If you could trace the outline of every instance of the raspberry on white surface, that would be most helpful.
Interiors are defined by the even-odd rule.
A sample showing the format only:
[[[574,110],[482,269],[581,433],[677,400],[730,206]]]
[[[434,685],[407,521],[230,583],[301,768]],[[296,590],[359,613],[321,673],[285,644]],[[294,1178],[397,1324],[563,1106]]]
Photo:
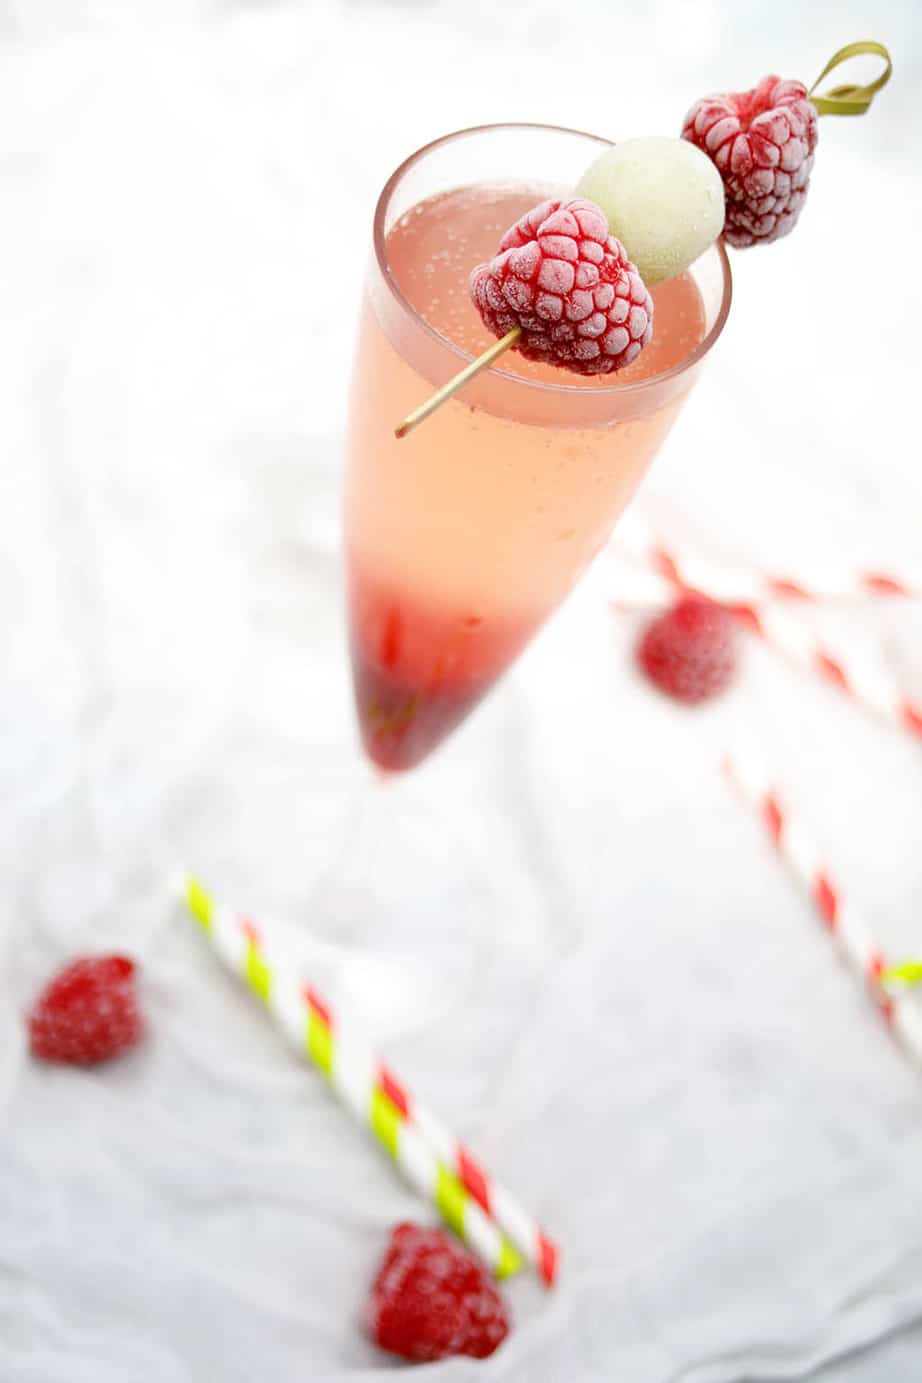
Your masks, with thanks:
[[[720,604],[698,594],[687,594],[679,597],[669,609],[656,616],[643,630],[636,652],[638,665],[649,681],[665,694],[678,701],[693,705],[709,700],[724,691],[732,682],[737,669],[736,624],[733,614]]]
[[[392,1230],[389,1245],[375,1278],[365,1314],[366,1329],[381,1349],[418,1364],[458,1355],[481,1359],[492,1355],[509,1334],[510,1322],[506,1305],[485,1269],[471,1258],[455,1240],[441,1230],[403,1222]]]
[[[94,1065],[118,1055],[137,1044],[144,1034],[144,1024],[136,993],[137,966],[132,959],[118,954],[80,958],[70,963],[48,983],[34,1004],[28,1018],[30,1047],[35,1056],[45,1061],[74,1065]]]

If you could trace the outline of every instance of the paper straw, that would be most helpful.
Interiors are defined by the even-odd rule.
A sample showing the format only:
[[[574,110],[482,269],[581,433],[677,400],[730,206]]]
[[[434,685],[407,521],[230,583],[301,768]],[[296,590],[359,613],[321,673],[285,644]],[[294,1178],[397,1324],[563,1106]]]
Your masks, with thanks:
[[[922,598],[922,572],[911,577],[882,568],[842,568],[834,571],[815,564],[806,577],[772,572],[750,564],[715,562],[688,551],[673,539],[666,539],[654,532],[640,516],[632,513],[623,518],[615,535],[613,547],[643,561],[672,583],[700,591],[723,603],[757,604],[768,601],[820,602],[872,597]]]
[[[528,1261],[550,1287],[555,1280],[559,1258],[558,1248],[504,1187],[493,1181],[468,1151],[425,1106],[414,1099],[406,1086],[373,1052],[359,1032],[342,1018],[313,986],[299,981],[270,959],[264,937],[252,922],[218,905],[197,881],[189,878],[184,887],[185,904],[226,964],[247,982],[300,1053],[307,1056],[323,1074],[344,1105],[373,1133],[416,1191],[439,1210],[446,1222],[500,1279],[512,1275]]]
[[[785,611],[766,605],[735,604],[729,607],[743,623],[789,661],[831,684],[862,708],[917,738],[922,738],[922,705],[893,685],[889,679],[876,669],[820,642]]]
[[[888,967],[882,951],[865,921],[826,866],[800,820],[783,800],[753,752],[737,750],[724,758],[724,767],[728,777],[741,798],[758,816],[780,854],[806,892],[814,908],[851,969],[888,1025],[914,1060],[922,1062],[922,1010],[886,990],[881,978]]]
[[[649,549],[647,556],[650,571],[655,573],[662,590],[691,591],[717,601],[730,610],[745,627],[792,664],[835,687],[863,709],[916,738],[922,739],[922,704],[897,687],[877,669],[819,640],[787,610],[777,605],[726,599],[713,587],[690,582],[691,569],[658,561],[655,550]],[[617,597],[610,602],[613,609],[621,611],[631,608],[630,601]],[[705,573],[699,570],[694,573],[700,577]]]
[[[497,1224],[548,1286],[554,1286],[559,1262],[559,1249],[504,1185],[491,1177],[467,1149],[426,1106],[421,1104],[391,1075],[390,1080],[392,1096],[429,1146],[446,1165],[452,1168],[462,1186],[493,1222]]]

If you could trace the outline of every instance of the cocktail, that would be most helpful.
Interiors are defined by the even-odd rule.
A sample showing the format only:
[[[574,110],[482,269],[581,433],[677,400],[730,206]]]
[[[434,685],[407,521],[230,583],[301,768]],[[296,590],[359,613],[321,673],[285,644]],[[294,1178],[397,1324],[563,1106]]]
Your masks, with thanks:
[[[406,770],[418,764],[470,713],[566,595],[605,542],[670,429],[726,319],[731,293],[728,261],[721,242],[712,242],[688,268],[652,284],[655,330],[616,374],[578,373],[509,350],[409,434],[397,439],[393,426],[494,341],[471,299],[467,284],[473,267],[491,258],[503,233],[538,202],[566,198],[609,143],[586,134],[545,126],[505,125],[468,130],[442,138],[410,157],[390,178],[379,199],[354,375],[347,472],[345,533],[351,646],[358,717],[367,754],[384,770]]]

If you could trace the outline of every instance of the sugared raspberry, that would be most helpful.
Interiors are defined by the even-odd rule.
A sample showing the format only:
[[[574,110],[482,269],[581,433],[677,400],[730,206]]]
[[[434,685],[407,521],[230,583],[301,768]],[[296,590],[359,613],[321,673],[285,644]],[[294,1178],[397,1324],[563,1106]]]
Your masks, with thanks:
[[[791,231],[805,202],[818,134],[817,113],[802,82],[767,76],[750,92],[716,95],[699,100],[686,115],[682,135],[710,157],[722,175],[726,197],[725,238],[734,246],[743,247],[775,240]]]
[[[547,362],[584,375],[609,373],[631,363],[653,336],[653,305],[651,296],[620,242],[610,235],[606,216],[594,202],[578,198],[567,201],[545,201],[526,214],[503,236],[496,257],[474,269],[470,279],[470,295],[488,329],[500,338],[517,326],[523,331],[515,346],[526,358]]]
[[[143,1034],[143,1021],[138,1008],[135,989],[135,962],[119,954],[100,957],[79,959],[69,965],[52,980],[39,997],[29,1016],[28,1025],[32,1052],[43,1060],[80,1065],[91,1065],[114,1057],[137,1043]]]
[[[653,619],[644,632],[637,647],[638,663],[650,681],[666,694],[686,703],[695,704],[709,699],[724,690],[732,680],[736,669],[736,623],[730,611],[712,601],[698,595],[687,595],[681,597],[669,610]]]
[[[373,1285],[367,1313],[368,1331],[380,1348],[414,1362],[429,1362],[457,1354],[483,1359],[494,1352],[509,1333],[509,1321],[505,1306],[488,1273],[443,1232],[406,1223],[396,1226]]]

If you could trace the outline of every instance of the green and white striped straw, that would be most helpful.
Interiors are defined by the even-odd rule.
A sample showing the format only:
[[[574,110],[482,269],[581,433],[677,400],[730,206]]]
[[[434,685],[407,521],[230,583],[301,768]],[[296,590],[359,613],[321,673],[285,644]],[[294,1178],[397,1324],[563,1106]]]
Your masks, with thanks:
[[[433,1149],[410,1117],[404,1088],[350,1025],[345,1025],[313,987],[298,980],[272,960],[258,927],[220,906],[195,878],[188,878],[183,889],[184,902],[223,962],[248,985],[301,1055],[310,1059],[342,1102],[365,1128],[369,1129],[411,1185],[429,1203],[437,1209],[445,1222],[499,1279],[508,1277],[522,1269],[524,1258],[483,1209],[449,1165]]]

